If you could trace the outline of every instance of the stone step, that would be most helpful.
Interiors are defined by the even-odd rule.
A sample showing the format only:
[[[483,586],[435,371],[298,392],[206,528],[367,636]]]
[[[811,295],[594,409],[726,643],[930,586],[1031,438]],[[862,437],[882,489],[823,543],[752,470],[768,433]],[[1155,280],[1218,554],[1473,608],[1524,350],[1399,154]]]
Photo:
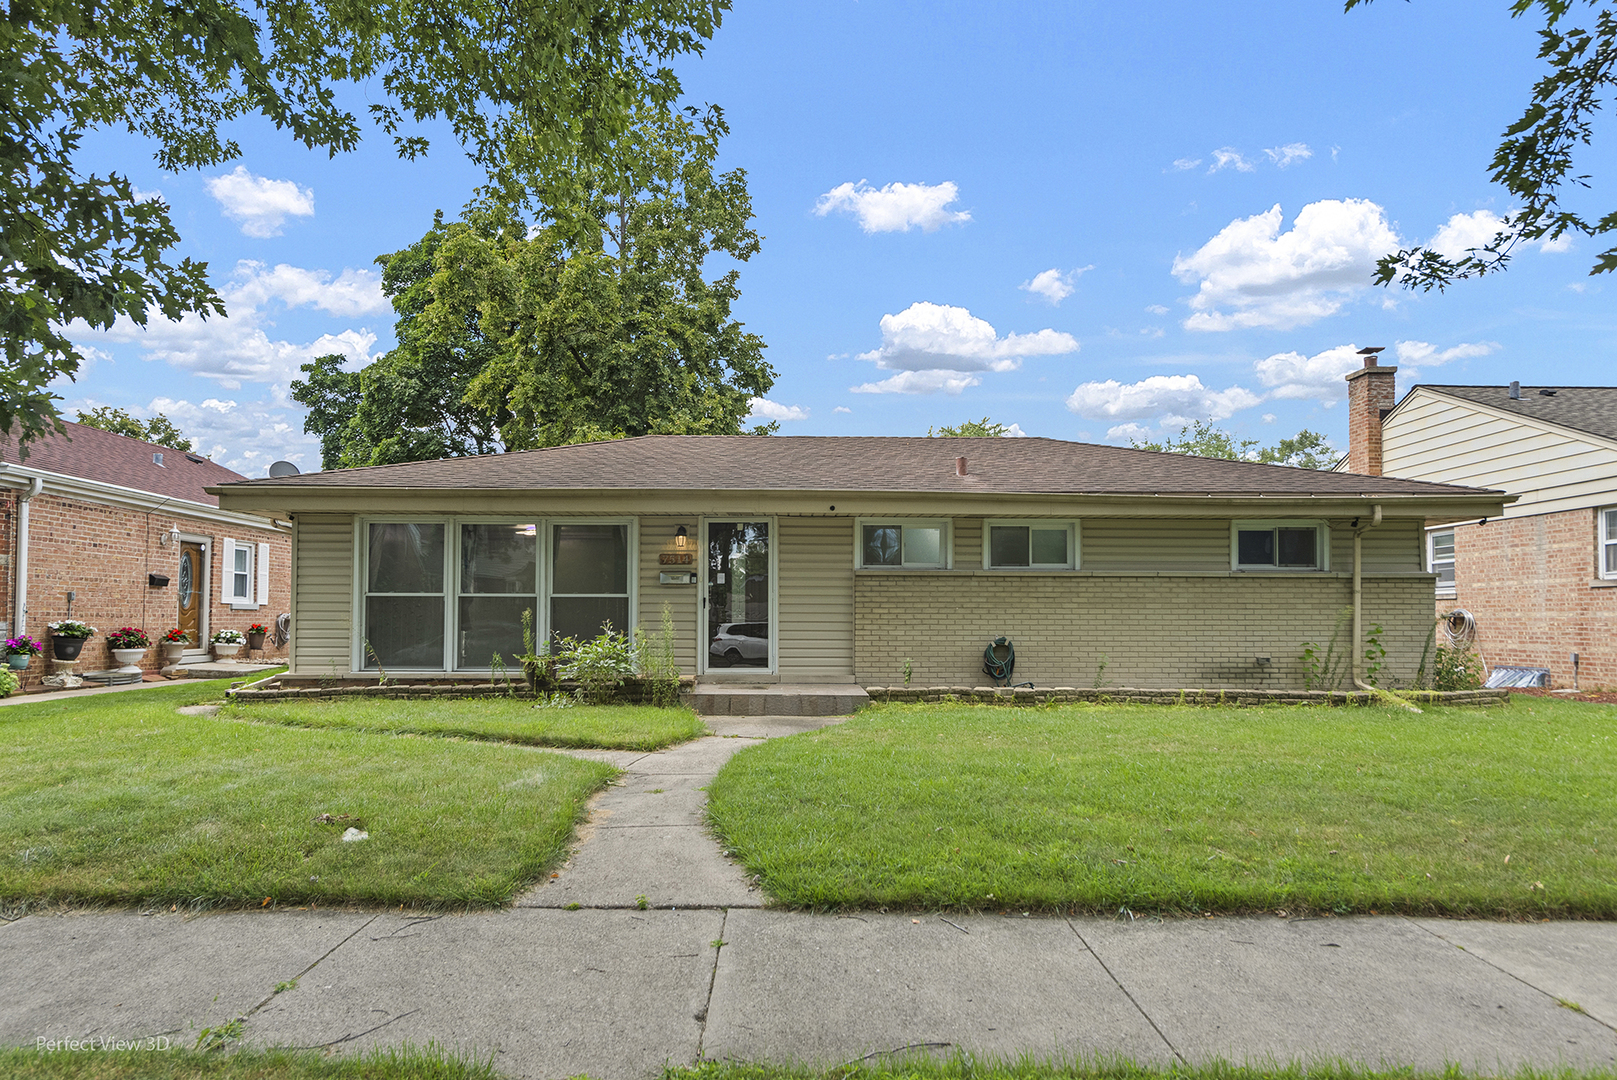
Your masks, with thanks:
[[[784,684],[745,686],[709,683],[699,683],[684,697],[699,715],[726,716],[755,715],[798,716],[828,716],[849,715],[870,703],[870,698],[863,688],[853,684]]]

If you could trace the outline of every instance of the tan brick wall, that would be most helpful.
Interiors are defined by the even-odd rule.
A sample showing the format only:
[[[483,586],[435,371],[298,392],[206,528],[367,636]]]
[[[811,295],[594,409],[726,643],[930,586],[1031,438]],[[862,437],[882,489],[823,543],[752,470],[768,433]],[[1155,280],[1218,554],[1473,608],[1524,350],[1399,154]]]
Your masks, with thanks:
[[[50,656],[48,623],[68,617],[66,592],[76,592],[71,615],[96,627],[100,634],[86,643],[81,655],[80,670],[102,670],[114,666],[104,633],[125,625],[143,628],[155,643],[140,663],[152,672],[164,666],[157,639],[176,624],[179,546],[160,543],[160,537],[176,523],[184,533],[210,537],[209,632],[261,623],[273,630],[274,619],[289,608],[289,539],[276,530],[223,525],[162,510],[148,513],[52,495],[49,488],[30,503],[27,634],[46,643],[45,656]],[[222,538],[228,536],[243,543],[270,544],[269,602],[265,606],[239,612],[220,602]],[[0,618],[14,626],[15,611],[11,595],[16,556],[15,516],[16,492],[7,492],[0,505],[4,517],[5,599]],[[170,583],[161,589],[147,586],[147,573],[166,574]],[[285,654],[267,640],[265,654],[274,658]],[[45,666],[36,659],[29,673],[37,676]]]
[[[1477,619],[1478,645],[1487,664],[1549,668],[1556,688],[1569,688],[1574,684],[1570,653],[1580,653],[1580,687],[1617,687],[1617,588],[1591,586],[1597,575],[1596,510],[1582,509],[1456,527],[1456,597],[1436,601],[1439,615],[1463,607]]]
[[[912,661],[911,686],[987,684],[981,669],[983,649],[994,636],[1010,636],[1018,652],[1015,679],[1045,686],[1093,686],[1101,656],[1108,657],[1104,685],[1154,688],[1207,687],[1301,688],[1304,684],[1303,642],[1328,643],[1341,610],[1352,605],[1350,574],[1286,575],[1025,574],[981,571],[944,573],[860,573],[855,576],[856,679],[864,685],[901,686],[905,659]],[[1381,685],[1410,683],[1432,628],[1430,576],[1366,575],[1363,580],[1365,627],[1381,623],[1388,655]],[[1267,670],[1254,661],[1262,654],[1272,658]],[[1343,625],[1341,643],[1351,636],[1350,622]]]

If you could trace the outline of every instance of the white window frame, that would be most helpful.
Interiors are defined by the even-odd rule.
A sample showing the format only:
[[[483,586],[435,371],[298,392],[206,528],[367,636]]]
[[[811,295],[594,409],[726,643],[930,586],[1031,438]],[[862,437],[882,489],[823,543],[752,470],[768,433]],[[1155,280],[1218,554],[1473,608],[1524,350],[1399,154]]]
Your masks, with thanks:
[[[373,675],[377,669],[365,667],[365,601],[369,576],[369,525],[374,524],[440,524],[446,529],[444,549],[444,651],[440,668],[388,668],[389,674],[485,674],[493,670],[488,666],[457,667],[461,544],[461,524],[489,524],[534,525],[538,533],[536,583],[535,637],[540,644],[549,641],[551,534],[552,524],[606,524],[627,526],[628,592],[629,627],[615,628],[626,634],[639,624],[638,589],[640,572],[639,525],[638,517],[542,517],[522,515],[370,515],[356,518],[353,538],[355,571],[351,607],[353,634],[351,646],[351,673]]]
[[[953,536],[952,519],[937,519],[886,517],[863,517],[855,519],[854,550],[854,569],[898,571],[903,570],[945,570],[953,567]],[[904,562],[899,566],[877,565],[866,568],[863,562],[863,529],[867,526],[887,526],[933,528],[941,528],[940,543],[941,563],[914,563]],[[901,557],[903,553],[903,539],[900,535]]]
[[[1428,572],[1437,574],[1440,561],[1453,569],[1457,562],[1453,540],[1457,532],[1454,526],[1445,526],[1428,530],[1426,534],[1426,564]],[[1439,560],[1435,551],[1435,540],[1440,535],[1449,535],[1451,539],[1451,553],[1446,560]],[[1436,596],[1440,598],[1453,598],[1457,596],[1457,587],[1455,583],[1445,584],[1440,581],[1435,584]]]
[[[236,610],[255,610],[268,604],[269,544],[245,542],[226,537],[221,540],[221,602]],[[238,594],[235,589],[236,574],[234,554],[238,551],[246,551],[247,592]]]
[[[1231,570],[1237,572],[1276,573],[1306,573],[1329,572],[1331,539],[1328,523],[1319,519],[1252,519],[1231,521],[1230,550]],[[1242,564],[1239,560],[1239,535],[1241,531],[1254,531],[1281,528],[1312,528],[1316,530],[1316,545],[1317,565],[1311,567],[1283,566],[1272,564]]]
[[[1617,549],[1617,506],[1608,506],[1597,509],[1597,520],[1599,543],[1597,547],[1597,566],[1598,576],[1603,580],[1617,580],[1617,569],[1607,569],[1611,557],[1609,553]]]
[[[1045,519],[987,519],[982,522],[982,563],[985,570],[1008,572],[1033,570],[1038,571],[1075,570],[1082,564],[1079,546],[1080,526],[1077,520]],[[1027,566],[999,566],[992,563],[991,528],[1020,527],[1050,531],[1065,529],[1068,537],[1067,541],[1068,559],[1064,564],[1031,563]],[[1031,535],[1029,541],[1029,553],[1031,561]]]

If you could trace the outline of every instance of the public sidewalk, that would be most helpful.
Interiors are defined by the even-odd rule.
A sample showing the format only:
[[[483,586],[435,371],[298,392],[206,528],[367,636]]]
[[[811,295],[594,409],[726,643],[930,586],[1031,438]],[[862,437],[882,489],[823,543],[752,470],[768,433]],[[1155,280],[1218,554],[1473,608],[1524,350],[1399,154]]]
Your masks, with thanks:
[[[351,1049],[411,1041],[494,1055],[497,1068],[515,1078],[648,1078],[665,1064],[720,1058],[798,1060],[830,1065],[905,1047],[1000,1056],[1125,1055],[1146,1063],[1344,1059],[1368,1065],[1511,1072],[1520,1066],[1617,1066],[1617,923],[1516,924],[1381,917],[1290,919],[1267,917],[1144,921],[884,913],[809,915],[771,910],[741,869],[725,859],[702,823],[705,784],[732,753],[761,737],[816,726],[816,718],[710,718],[719,735],[655,754],[601,753],[627,771],[596,803],[571,862],[509,911],[432,917],[341,910],[197,915],[97,912],[29,917],[0,927],[0,1041],[31,1046],[37,1038],[168,1036],[188,1046],[199,1031],[243,1015],[249,1044]]]

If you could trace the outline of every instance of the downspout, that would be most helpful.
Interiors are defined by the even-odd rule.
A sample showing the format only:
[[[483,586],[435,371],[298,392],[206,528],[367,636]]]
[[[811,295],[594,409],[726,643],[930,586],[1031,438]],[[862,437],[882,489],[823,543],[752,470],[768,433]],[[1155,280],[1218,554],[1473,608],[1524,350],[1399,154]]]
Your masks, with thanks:
[[[13,636],[22,637],[26,628],[28,569],[29,517],[29,502],[43,491],[45,482],[42,477],[31,477],[25,489],[18,490],[17,547],[15,569],[15,608]]]
[[[1353,628],[1352,681],[1356,687],[1389,704],[1396,704],[1420,714],[1421,709],[1389,693],[1368,684],[1362,677],[1363,649],[1362,626],[1362,535],[1366,530],[1381,525],[1383,514],[1381,505],[1375,504],[1369,525],[1359,526],[1356,518],[1353,539]]]

